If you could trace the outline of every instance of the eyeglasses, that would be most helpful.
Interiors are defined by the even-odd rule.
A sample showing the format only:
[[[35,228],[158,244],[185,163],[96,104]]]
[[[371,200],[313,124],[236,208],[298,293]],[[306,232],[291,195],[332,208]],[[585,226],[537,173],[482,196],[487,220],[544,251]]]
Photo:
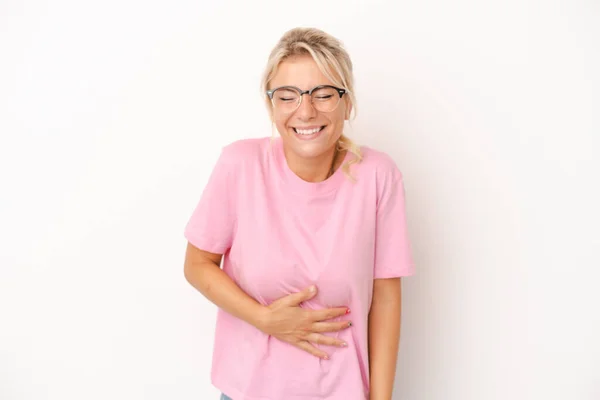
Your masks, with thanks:
[[[329,85],[320,85],[305,91],[293,86],[284,86],[265,91],[272,103],[275,110],[284,113],[291,113],[297,110],[301,103],[304,94],[309,94],[312,106],[318,111],[323,112],[330,112],[336,109],[343,95],[349,91]]]

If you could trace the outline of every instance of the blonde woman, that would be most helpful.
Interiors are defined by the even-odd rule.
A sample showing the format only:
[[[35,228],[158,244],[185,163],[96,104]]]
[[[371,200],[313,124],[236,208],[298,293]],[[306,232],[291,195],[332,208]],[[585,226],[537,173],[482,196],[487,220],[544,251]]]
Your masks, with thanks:
[[[317,29],[296,28],[284,34],[271,53],[261,85],[270,116],[279,136],[240,140],[225,146],[184,232],[188,241],[184,271],[188,282],[218,307],[211,379],[225,400],[390,400],[392,396],[400,331],[401,299],[401,277],[414,274],[414,270],[406,228],[403,177],[393,160],[383,152],[354,143],[342,132],[355,107],[353,75],[350,57],[337,39]]]

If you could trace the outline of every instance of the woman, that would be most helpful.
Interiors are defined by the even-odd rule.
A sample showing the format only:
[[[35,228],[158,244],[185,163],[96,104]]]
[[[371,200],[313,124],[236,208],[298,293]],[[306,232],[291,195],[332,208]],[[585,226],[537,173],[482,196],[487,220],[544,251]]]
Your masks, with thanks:
[[[367,147],[359,147],[342,133],[355,105],[351,60],[339,41],[320,30],[297,28],[286,33],[271,52],[262,83],[270,116],[279,133],[279,137],[239,140],[224,148],[200,199],[184,231],[188,242],[184,267],[186,279],[207,298],[219,307],[212,365],[212,383],[223,392],[222,399],[245,400],[391,400],[400,331],[401,290],[400,277],[415,273],[405,226],[403,176],[391,158],[384,153]]]

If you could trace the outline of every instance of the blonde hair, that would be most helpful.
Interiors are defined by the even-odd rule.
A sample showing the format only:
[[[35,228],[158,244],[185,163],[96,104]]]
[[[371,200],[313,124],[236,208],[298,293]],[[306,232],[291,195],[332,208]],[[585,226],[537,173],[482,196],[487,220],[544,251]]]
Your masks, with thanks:
[[[270,82],[276,74],[279,66],[284,60],[290,57],[304,55],[310,55],[324,75],[337,86],[347,90],[346,95],[352,108],[353,117],[356,115],[356,101],[354,93],[354,83],[351,59],[340,41],[334,37],[316,28],[294,28],[284,34],[271,52],[262,79],[261,88],[271,120],[273,120],[273,113],[272,104],[266,93]],[[342,165],[343,172],[352,179],[349,170],[351,165],[362,161],[362,154],[358,145],[342,133],[336,146],[339,151],[347,151],[355,155]]]

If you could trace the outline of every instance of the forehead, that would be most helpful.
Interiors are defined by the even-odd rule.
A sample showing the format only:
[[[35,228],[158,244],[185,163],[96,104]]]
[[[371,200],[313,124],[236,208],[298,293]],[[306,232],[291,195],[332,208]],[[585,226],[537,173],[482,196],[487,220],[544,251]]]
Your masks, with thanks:
[[[303,90],[307,90],[319,85],[334,85],[321,71],[312,57],[308,55],[303,56],[296,56],[288,58],[279,64],[277,71],[270,83],[270,88],[282,86],[295,86]]]

